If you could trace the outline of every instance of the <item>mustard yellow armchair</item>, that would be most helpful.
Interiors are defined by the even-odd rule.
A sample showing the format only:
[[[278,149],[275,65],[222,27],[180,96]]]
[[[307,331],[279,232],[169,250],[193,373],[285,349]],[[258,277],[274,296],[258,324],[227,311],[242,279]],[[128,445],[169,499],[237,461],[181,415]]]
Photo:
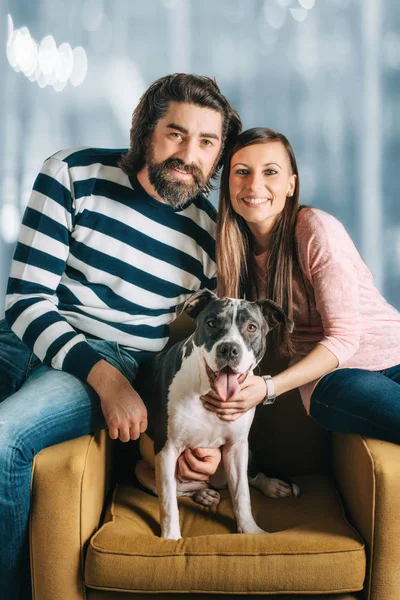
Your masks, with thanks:
[[[219,507],[207,508],[195,504],[191,498],[179,498],[182,539],[177,541],[160,539],[157,499],[128,481],[134,467],[131,461],[115,465],[115,443],[111,443],[105,431],[60,444],[40,452],[35,458],[32,481],[32,504],[30,524],[31,565],[34,600],[129,600],[178,597],[182,600],[195,597],[220,598],[227,595],[264,596],[275,599],[376,600],[400,600],[400,446],[354,435],[329,435],[304,413],[297,391],[279,398],[273,406],[258,406],[251,433],[251,446],[260,464],[267,470],[293,476],[301,489],[300,497],[277,500],[266,498],[257,490],[252,490],[252,507],[257,523],[271,533],[257,536],[237,534],[228,491],[223,491]],[[173,341],[189,334],[191,326],[183,317],[173,325]],[[114,483],[116,466],[128,475],[123,483]],[[271,373],[271,362],[266,369],[267,356],[261,368]],[[283,368],[283,363],[274,365],[275,372]]]

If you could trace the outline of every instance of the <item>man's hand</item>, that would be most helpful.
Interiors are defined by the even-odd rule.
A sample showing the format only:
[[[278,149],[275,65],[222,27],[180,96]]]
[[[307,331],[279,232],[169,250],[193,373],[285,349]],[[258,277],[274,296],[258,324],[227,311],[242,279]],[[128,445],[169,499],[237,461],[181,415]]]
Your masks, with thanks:
[[[263,401],[266,395],[266,385],[264,379],[258,376],[249,376],[241,386],[236,395],[228,401],[223,400],[212,390],[205,396],[201,397],[204,407],[217,414],[220,419],[227,421],[234,421],[250,409]]]
[[[122,442],[138,439],[141,433],[145,431],[147,427],[147,411],[143,401],[127,380],[118,370],[105,360],[101,360],[92,367],[87,380],[100,397],[102,411],[109,429],[109,435],[111,439],[115,439],[119,438]]]
[[[179,480],[188,479],[198,481],[208,481],[209,477],[215,473],[221,460],[221,452],[219,448],[197,448],[193,450],[187,449],[178,457],[178,467],[177,476]]]

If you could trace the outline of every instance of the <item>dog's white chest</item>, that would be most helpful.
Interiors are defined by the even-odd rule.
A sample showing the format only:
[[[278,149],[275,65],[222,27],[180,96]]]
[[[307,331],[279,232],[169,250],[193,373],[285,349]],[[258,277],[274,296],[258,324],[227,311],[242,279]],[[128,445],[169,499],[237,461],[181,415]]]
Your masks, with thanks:
[[[193,354],[182,362],[182,368],[176,375],[169,388],[168,417],[168,439],[179,451],[183,451],[186,447],[195,448],[202,447],[215,448],[227,443],[236,441],[240,439],[247,439],[248,433],[254,414],[254,408],[235,421],[222,421],[215,413],[205,409],[199,395],[206,395],[210,390],[210,385],[204,369],[199,368],[199,364]]]

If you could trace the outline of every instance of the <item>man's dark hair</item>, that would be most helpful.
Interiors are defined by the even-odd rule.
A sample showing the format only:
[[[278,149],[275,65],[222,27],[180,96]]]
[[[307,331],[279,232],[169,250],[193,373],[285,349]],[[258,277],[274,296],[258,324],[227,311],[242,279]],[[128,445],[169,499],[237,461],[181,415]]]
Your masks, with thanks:
[[[225,151],[236,138],[243,127],[238,113],[221,93],[216,81],[208,77],[179,73],[163,77],[155,81],[143,95],[133,113],[130,134],[130,150],[121,157],[120,166],[127,175],[135,175],[142,169],[145,164],[146,153],[149,141],[158,122],[167,113],[170,102],[187,103],[218,111],[222,117],[222,136],[221,153],[216,168],[216,172],[222,166],[225,156]]]

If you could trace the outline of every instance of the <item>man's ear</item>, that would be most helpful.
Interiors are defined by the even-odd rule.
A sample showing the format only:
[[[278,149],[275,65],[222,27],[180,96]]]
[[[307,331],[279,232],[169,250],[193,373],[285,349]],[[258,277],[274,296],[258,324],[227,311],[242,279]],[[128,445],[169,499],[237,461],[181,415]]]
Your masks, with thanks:
[[[196,319],[199,314],[208,304],[212,300],[218,299],[218,296],[214,293],[207,289],[203,289],[198,291],[191,296],[181,305],[177,309],[177,316],[184,312],[193,319]]]
[[[286,326],[290,333],[292,333],[294,328],[294,322],[288,318],[281,307],[272,300],[267,299],[265,300],[257,301],[256,303],[260,308],[267,323],[270,329],[272,329],[280,323],[282,323]]]

